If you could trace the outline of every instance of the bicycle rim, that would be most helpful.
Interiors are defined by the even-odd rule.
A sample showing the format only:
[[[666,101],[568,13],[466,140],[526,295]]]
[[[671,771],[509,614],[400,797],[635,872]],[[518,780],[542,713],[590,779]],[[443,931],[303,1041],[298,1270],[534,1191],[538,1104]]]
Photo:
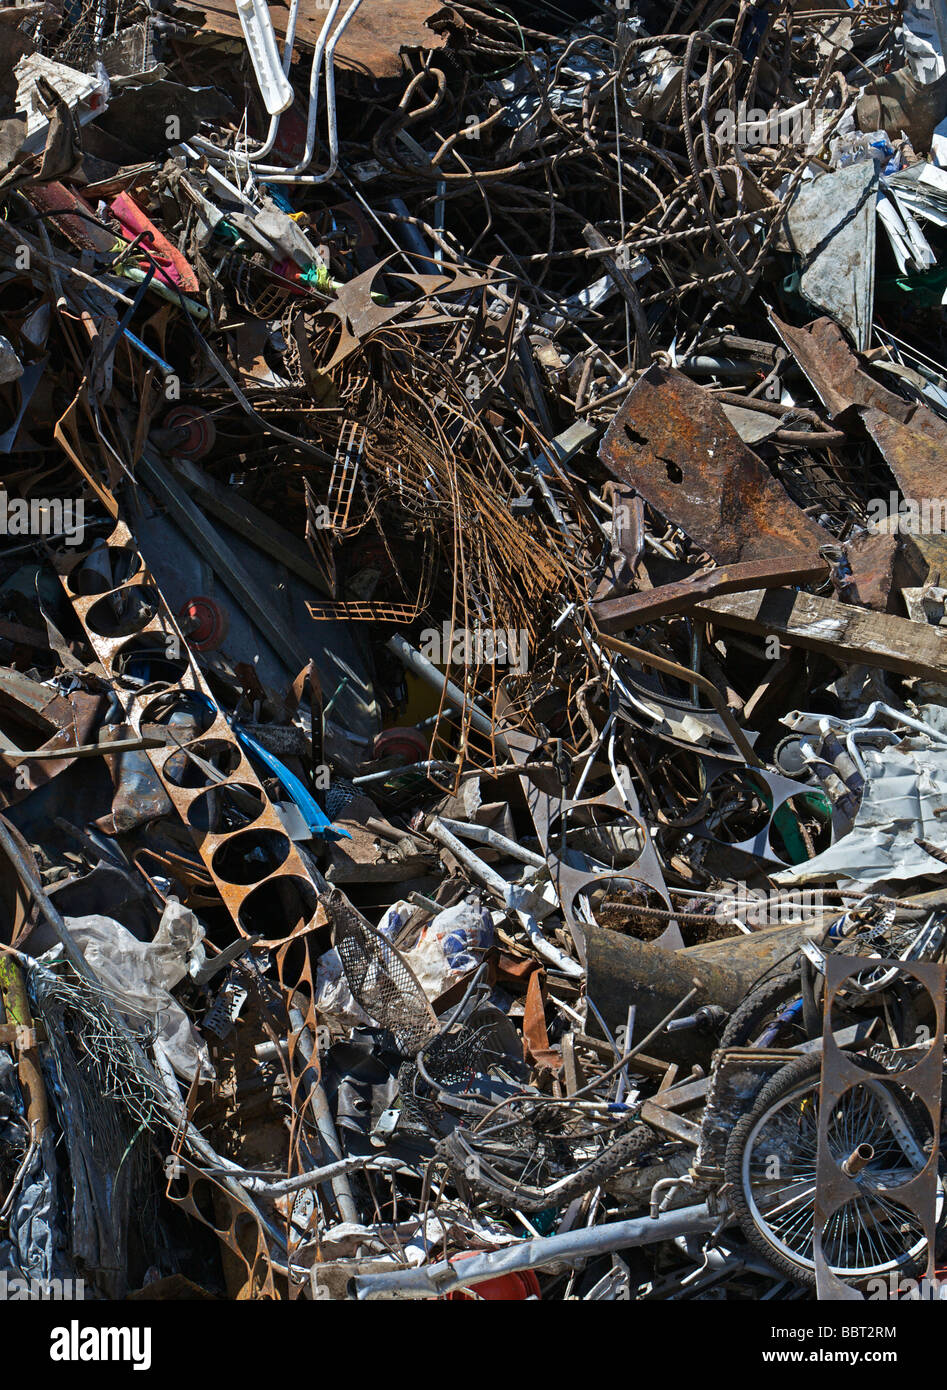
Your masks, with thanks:
[[[897,1187],[917,1175],[923,1165],[908,1157],[881,1105],[865,1087],[847,1092],[835,1109],[828,1131],[829,1149],[839,1162],[859,1144],[868,1142],[875,1150],[875,1158],[857,1179],[859,1193],[829,1219],[823,1232],[823,1252],[832,1272],[842,1278],[865,1279],[916,1263],[926,1250],[926,1240],[918,1218],[896,1201]],[[814,1274],[813,1238],[818,1124],[819,1083],[806,1080],[775,1102],[751,1128],[741,1159],[742,1185],[752,1219],[769,1244],[787,1260]],[[938,1183],[936,1216],[939,1223],[943,1207],[943,1186]]]

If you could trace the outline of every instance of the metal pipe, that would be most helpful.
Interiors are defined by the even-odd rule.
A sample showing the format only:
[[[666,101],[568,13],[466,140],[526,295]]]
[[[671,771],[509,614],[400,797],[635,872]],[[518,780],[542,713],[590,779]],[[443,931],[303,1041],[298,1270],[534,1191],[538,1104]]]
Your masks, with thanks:
[[[842,1171],[850,1177],[854,1177],[875,1158],[875,1152],[874,1147],[866,1142],[858,1145],[844,1161],[841,1165]]]
[[[478,1254],[458,1261],[446,1260],[421,1268],[355,1276],[349,1287],[357,1300],[438,1297],[489,1279],[563,1260],[586,1259],[620,1249],[665,1241],[684,1234],[710,1232],[721,1222],[705,1203],[664,1214],[656,1218],[646,1216],[528,1241],[514,1247]]]
[[[361,4],[361,0],[353,0],[325,48],[326,98],[328,130],[329,166],[319,175],[306,175],[302,173],[311,163],[314,150],[314,139],[318,105],[318,74],[315,75],[315,88],[310,82],[310,108],[305,149],[301,162],[288,171],[277,166],[260,166],[253,171],[271,183],[289,183],[316,186],[326,182],[335,174],[338,164],[338,128],[336,108],[334,63],[336,45]],[[321,46],[328,24],[328,18],[318,39]],[[333,15],[340,0],[334,0]]]
[[[328,1181],[343,1221],[357,1224],[360,1218],[347,1171],[338,1167],[344,1157],[326,1094],[312,1061],[314,1049],[313,1041],[300,1011],[295,1007],[290,1009],[290,1020],[298,1035],[298,1047],[307,1065],[303,1075],[308,1078],[308,1089],[312,1104],[312,1113],[324,1147],[330,1159],[334,1174]]]
[[[456,835],[480,843],[486,844],[519,860],[540,869],[546,868],[546,860],[540,855],[521,846],[491,827],[483,826],[479,824],[455,821],[445,817],[440,817],[440,822]]]
[[[517,897],[522,897],[522,889],[508,882],[481,860],[446,828],[442,821],[434,816],[427,827],[430,833],[443,844],[512,911],[526,931],[536,951],[563,973],[573,978],[583,978],[585,973],[582,967],[562,950],[546,939],[538,922],[533,915],[517,904]]]
[[[288,77],[291,65],[293,46],[297,24],[300,0],[291,0],[287,21],[282,59],[282,71]],[[254,152],[244,151],[243,157],[252,163],[264,158],[270,151],[275,143],[281,119],[283,113],[279,113],[271,117],[269,129],[265,141]]]
[[[822,723],[828,722],[833,730],[846,732],[865,729],[873,724],[877,716],[881,715],[929,737],[932,741],[947,745],[947,733],[934,728],[931,724],[916,719],[880,701],[874,701],[863,714],[848,720],[832,717],[828,719],[824,714],[793,711],[782,717],[780,721],[792,730],[814,733],[820,732]]]
[[[332,0],[332,5],[325,19],[314,49],[309,80],[309,106],[307,118],[307,130],[303,158],[293,169],[286,170],[284,166],[261,166],[252,172],[259,175],[265,175],[272,171],[292,174],[307,168],[311,161],[315,146],[315,130],[317,118],[319,85],[322,61],[331,25],[342,1]],[[236,151],[223,149],[204,137],[193,137],[192,145],[210,158],[223,159],[225,163],[236,159]],[[256,163],[272,147],[276,134],[272,127],[266,141],[259,151],[249,153],[242,157],[249,164]],[[284,65],[287,51],[291,53],[291,45],[288,41],[284,57]],[[282,113],[272,119],[279,123]]]
[[[404,1167],[403,1160],[376,1154],[363,1156],[345,1157],[323,1167],[307,1171],[279,1181],[270,1181],[264,1176],[247,1170],[241,1175],[233,1175],[241,1186],[254,1193],[273,1199],[284,1196],[334,1180],[340,1176],[370,1168],[380,1171],[394,1172]]]
[[[405,667],[427,682],[442,695],[446,703],[459,712],[469,709],[471,723],[477,730],[493,740],[497,748],[510,756],[510,749],[501,734],[494,732],[492,721],[467,698],[462,690],[452,682],[433,664],[399,634],[394,634],[385,645],[387,649],[400,660]]]
[[[856,746],[861,742],[874,742],[881,738],[885,738],[889,745],[900,742],[902,738],[896,732],[879,726],[880,727],[854,730],[845,736],[845,742],[846,748],[857,770],[866,783],[869,776],[866,766]]]

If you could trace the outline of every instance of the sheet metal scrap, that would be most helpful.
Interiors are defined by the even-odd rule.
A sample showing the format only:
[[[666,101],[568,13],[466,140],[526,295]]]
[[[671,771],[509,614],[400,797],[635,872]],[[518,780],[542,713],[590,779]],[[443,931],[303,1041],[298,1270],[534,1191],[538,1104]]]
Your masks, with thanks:
[[[817,555],[826,538],[812,522],[802,514],[742,440],[707,392],[679,373],[654,366],[638,380],[606,434],[599,454],[604,464],[621,482],[634,486],[650,505],[684,530],[721,565],[768,559],[773,552]]]
[[[800,188],[786,215],[792,249],[802,257],[804,268],[800,276],[800,292],[819,309],[829,309],[835,320],[851,335],[858,350],[869,348],[873,321],[874,275],[878,175],[872,163],[864,162],[827,174]]]
[[[79,689],[67,696],[56,693],[13,670],[1,670],[0,675],[0,710],[9,733],[0,752],[5,767],[0,784],[0,791],[5,807],[14,804],[35,789],[53,779],[70,764],[69,749],[86,746],[103,706],[102,696]],[[28,746],[19,748],[11,738],[22,738]]]

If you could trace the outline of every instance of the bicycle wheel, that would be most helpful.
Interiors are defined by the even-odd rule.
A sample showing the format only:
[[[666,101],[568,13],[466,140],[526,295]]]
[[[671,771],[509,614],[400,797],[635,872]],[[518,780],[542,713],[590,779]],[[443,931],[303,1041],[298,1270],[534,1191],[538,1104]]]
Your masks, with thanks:
[[[866,1080],[845,1093],[834,1106],[827,1130],[828,1148],[840,1164],[861,1145],[869,1146],[873,1156],[854,1178],[859,1193],[829,1219],[822,1234],[823,1254],[837,1277],[856,1283],[897,1270],[908,1276],[925,1266],[927,1256],[926,1239],[919,1218],[897,1201],[897,1188],[915,1177],[927,1163],[935,1140],[926,1108],[881,1067],[862,1059]],[[749,1243],[779,1272],[806,1286],[815,1287],[814,1210],[819,1113],[820,1057],[803,1057],[780,1070],[764,1087],[751,1110],[737,1122],[728,1144],[724,1168],[737,1218]],[[944,1215],[944,1186],[938,1180],[937,1225]]]

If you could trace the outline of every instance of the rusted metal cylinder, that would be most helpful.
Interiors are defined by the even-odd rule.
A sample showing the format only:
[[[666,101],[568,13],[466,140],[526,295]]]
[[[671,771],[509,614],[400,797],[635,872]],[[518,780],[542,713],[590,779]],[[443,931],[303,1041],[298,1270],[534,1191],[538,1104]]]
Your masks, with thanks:
[[[875,1158],[875,1151],[872,1145],[865,1143],[858,1145],[844,1161],[841,1165],[843,1171],[850,1177],[854,1177]]]
[[[681,951],[669,951],[610,930],[589,926],[587,932],[588,995],[612,1031],[625,1024],[629,1006],[635,1005],[635,1037],[645,1037],[697,983],[698,993],[686,1011],[693,1014],[701,1005],[718,1005],[732,1013],[778,958],[789,957],[782,969],[789,970],[802,936],[802,926],[781,927],[749,936],[740,936]],[[663,1060],[688,1063],[708,1061],[716,1040],[695,1030],[660,1034],[647,1048],[649,1054]]]

